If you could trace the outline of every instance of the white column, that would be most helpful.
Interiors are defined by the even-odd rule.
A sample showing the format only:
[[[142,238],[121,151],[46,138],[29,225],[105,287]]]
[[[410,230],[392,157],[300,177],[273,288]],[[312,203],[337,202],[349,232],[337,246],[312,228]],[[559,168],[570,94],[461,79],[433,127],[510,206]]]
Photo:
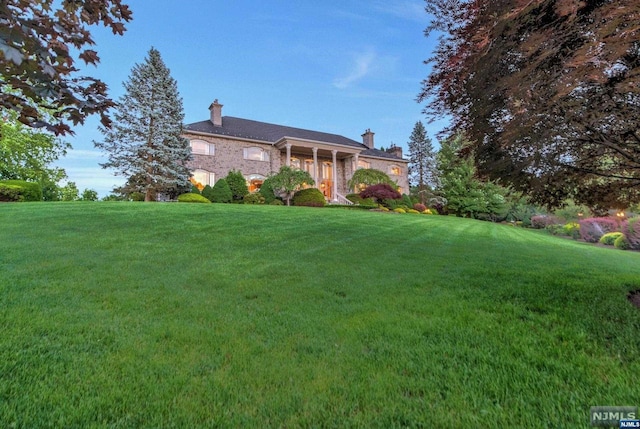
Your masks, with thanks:
[[[317,147],[313,147],[312,149],[313,153],[313,164],[314,172],[313,177],[315,185],[315,187],[319,189],[320,184],[318,184],[318,164],[317,153],[318,149]]]
[[[292,145],[290,143],[286,143],[285,148],[286,146],[286,158],[285,165],[288,167],[290,167],[291,163],[291,149]]]
[[[332,165],[333,187],[333,200],[334,202],[338,201],[337,198],[337,160],[336,156],[337,154],[337,150],[332,150]]]
[[[358,169],[359,155],[357,152],[354,156],[354,159],[355,163],[354,168],[352,172],[352,177]],[[357,188],[356,186],[353,191],[357,192]]]

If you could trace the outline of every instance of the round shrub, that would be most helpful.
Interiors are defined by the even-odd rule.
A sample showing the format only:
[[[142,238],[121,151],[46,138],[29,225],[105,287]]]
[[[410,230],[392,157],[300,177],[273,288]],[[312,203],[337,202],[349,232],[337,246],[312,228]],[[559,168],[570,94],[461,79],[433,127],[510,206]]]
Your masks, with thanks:
[[[630,249],[630,244],[627,238],[624,234],[622,234],[617,238],[615,239],[614,243],[614,247],[621,250],[626,250]]]
[[[195,203],[209,203],[212,202],[200,194],[192,193],[186,193],[179,196],[178,197],[178,202]]]
[[[214,185],[212,189],[212,197],[211,201],[217,203],[229,203],[232,201],[233,195],[231,190],[226,179],[219,179]]]
[[[562,230],[564,234],[573,238],[576,239],[579,237],[580,233],[580,226],[578,223],[574,222],[569,222],[562,227]]]
[[[602,236],[598,241],[602,244],[613,246],[615,241],[621,236],[625,235],[624,234],[620,232],[610,232],[612,233],[607,233]]]
[[[392,212],[403,214],[407,212],[402,208],[396,208],[392,210],[394,211]]]
[[[298,191],[294,194],[293,201],[293,205],[299,206],[324,207],[325,203],[325,198],[321,191],[315,188],[309,188]]]
[[[201,192],[199,192],[200,194],[211,201],[213,201],[213,188],[209,185],[205,185]],[[194,193],[193,190],[192,193]]]
[[[20,186],[4,184],[0,184],[0,202],[21,202],[25,200],[22,194],[22,189]]]
[[[428,208],[426,208],[423,212],[422,210],[422,214],[425,214],[430,215],[434,214],[432,210]]]
[[[420,203],[417,203],[413,205],[413,209],[419,212],[424,212],[427,208],[426,206]]]
[[[282,206],[285,204],[279,199],[275,199],[268,204],[270,205],[278,206]]]
[[[554,216],[542,215],[539,215],[531,217],[531,224],[532,228],[539,229],[543,229],[550,225],[559,224],[559,220]]]
[[[420,211],[413,209],[409,209],[405,211],[408,213],[415,214],[420,214]]]
[[[271,178],[266,178],[263,182],[258,192],[264,199],[266,204],[271,204],[272,201],[277,200],[277,198],[273,190]]]
[[[263,204],[265,203],[265,199],[261,194],[257,193],[251,193],[244,196],[243,201],[244,204]]]

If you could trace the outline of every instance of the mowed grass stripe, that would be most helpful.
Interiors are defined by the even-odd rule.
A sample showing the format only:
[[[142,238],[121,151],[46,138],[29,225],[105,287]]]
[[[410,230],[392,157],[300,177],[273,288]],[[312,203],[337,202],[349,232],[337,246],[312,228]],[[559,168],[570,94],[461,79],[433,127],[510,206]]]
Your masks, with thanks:
[[[331,427],[505,427],[568,427],[587,423],[589,407],[598,404],[633,404],[640,395],[638,384],[640,313],[625,300],[626,291],[640,286],[640,255],[594,247],[512,227],[456,218],[288,207],[166,204],[71,203],[0,205],[0,329],[0,426],[33,427],[169,427],[176,426]]]

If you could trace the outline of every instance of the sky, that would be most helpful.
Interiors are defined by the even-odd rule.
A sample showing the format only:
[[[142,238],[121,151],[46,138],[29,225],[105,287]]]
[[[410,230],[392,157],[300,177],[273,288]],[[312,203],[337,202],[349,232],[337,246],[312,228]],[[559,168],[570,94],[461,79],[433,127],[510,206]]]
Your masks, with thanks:
[[[108,85],[110,96],[116,101],[124,92],[122,83],[127,80],[134,65],[143,63],[151,46],[158,49],[177,84],[183,102],[186,124],[209,119],[208,107],[216,98],[223,105],[222,116],[230,116],[337,134],[359,141],[364,130],[371,129],[375,134],[375,145],[387,147],[392,143],[402,147],[407,158],[407,143],[416,121],[422,121],[437,148],[435,136],[445,123],[428,124],[422,111],[424,107],[415,101],[422,81],[430,70],[425,63],[437,40],[428,40],[423,33],[428,23],[423,0],[326,0],[321,2],[309,0],[234,0],[122,0],[133,10],[133,18],[123,36],[114,35],[103,27],[90,27],[100,59],[98,66],[84,66],[80,60],[81,74],[99,78]],[[100,167],[107,159],[105,154],[94,148],[93,142],[103,139],[98,129],[99,119],[95,116],[75,128],[75,135],[63,137],[74,147],[58,163],[82,192],[86,188],[97,190],[101,197],[110,194],[113,187],[123,184],[126,179]]]

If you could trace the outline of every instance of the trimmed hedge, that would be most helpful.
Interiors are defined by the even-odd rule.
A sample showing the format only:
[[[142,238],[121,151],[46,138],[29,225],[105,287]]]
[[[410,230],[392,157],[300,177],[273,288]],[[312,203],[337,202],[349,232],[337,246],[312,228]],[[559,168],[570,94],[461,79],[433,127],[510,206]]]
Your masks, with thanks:
[[[212,202],[200,194],[192,193],[186,193],[179,196],[178,197],[178,202],[193,203],[210,203]]]
[[[531,224],[532,228],[537,229],[544,229],[551,225],[561,224],[558,218],[554,216],[542,215],[537,215],[532,217],[531,218]]]
[[[37,201],[42,201],[43,197],[41,186],[37,183],[18,180],[2,180],[0,183],[0,201],[4,202]]]
[[[215,203],[229,203],[233,200],[233,195],[228,183],[227,183],[226,179],[219,179],[214,185],[211,193],[212,197],[211,201]]]
[[[261,194],[257,193],[251,193],[246,195],[245,195],[243,199],[243,204],[263,204],[265,203],[265,199]]]
[[[346,198],[353,203],[357,205],[373,207],[377,206],[375,202],[372,198],[363,198],[358,194],[352,193],[347,195],[346,194]]]
[[[597,243],[602,236],[607,233],[612,232],[620,231],[621,227],[620,222],[616,219],[604,217],[600,217],[598,218],[590,218],[584,219],[579,222],[580,228],[580,234],[581,238],[590,243]]]
[[[294,194],[292,202],[294,206],[324,207],[326,202],[324,196],[321,191],[315,188],[309,188],[298,191]]]
[[[622,232],[611,232],[603,235],[599,240],[600,243],[606,245],[613,246],[615,241],[621,236],[624,235]]]
[[[614,242],[614,247],[621,250],[627,250],[631,248],[629,242],[627,238],[624,234],[621,234]]]

